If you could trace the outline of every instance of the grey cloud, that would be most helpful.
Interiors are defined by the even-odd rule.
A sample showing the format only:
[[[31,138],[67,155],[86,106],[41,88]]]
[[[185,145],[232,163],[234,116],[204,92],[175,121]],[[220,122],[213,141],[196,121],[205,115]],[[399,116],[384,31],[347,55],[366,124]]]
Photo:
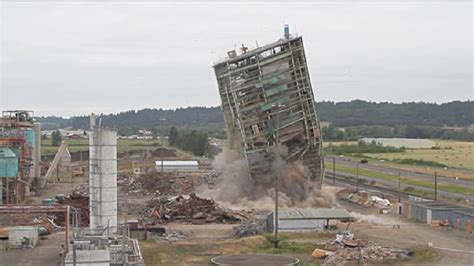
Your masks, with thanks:
[[[178,3],[56,3],[52,4],[2,3],[0,109],[23,108],[35,109],[40,114],[70,115],[91,112],[112,112],[147,107],[171,108],[189,105],[219,105],[219,99],[211,65],[230,49],[239,47],[243,43],[254,48],[256,40],[261,45],[281,37],[283,23],[288,23],[304,37],[310,71],[317,100],[341,100],[362,99],[380,101],[444,101],[473,99],[472,74],[472,3],[434,3],[422,2],[417,3],[232,3]]]

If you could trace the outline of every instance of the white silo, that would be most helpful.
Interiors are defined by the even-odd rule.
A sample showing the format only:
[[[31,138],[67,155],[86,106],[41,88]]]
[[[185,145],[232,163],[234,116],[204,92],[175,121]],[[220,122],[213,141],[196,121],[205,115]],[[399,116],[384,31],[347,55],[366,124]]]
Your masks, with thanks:
[[[89,179],[90,195],[89,203],[90,209],[90,228],[93,230],[99,230],[108,228],[107,232],[115,233],[117,230],[117,132],[102,128],[100,124],[96,126],[91,123],[91,127],[92,131],[89,137],[89,149],[90,157],[89,161],[90,171],[90,181]],[[90,119],[95,121],[95,119]]]

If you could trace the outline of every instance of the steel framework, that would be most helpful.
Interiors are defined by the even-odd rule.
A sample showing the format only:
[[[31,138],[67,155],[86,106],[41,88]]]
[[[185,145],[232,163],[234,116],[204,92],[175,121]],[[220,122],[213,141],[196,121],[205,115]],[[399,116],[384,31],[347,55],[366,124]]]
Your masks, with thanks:
[[[278,142],[288,148],[288,152],[283,158],[288,162],[301,161],[306,169],[308,180],[314,181],[320,188],[324,177],[324,165],[322,155],[322,141],[319,122],[304,50],[302,37],[292,38],[288,36],[274,43],[249,51],[244,47],[242,54],[237,56],[234,51],[228,52],[229,58],[224,61],[214,65],[215,74],[217,79],[228,136],[230,148],[238,150],[247,160],[251,177],[258,182],[261,176],[271,172],[273,151],[278,134]]]

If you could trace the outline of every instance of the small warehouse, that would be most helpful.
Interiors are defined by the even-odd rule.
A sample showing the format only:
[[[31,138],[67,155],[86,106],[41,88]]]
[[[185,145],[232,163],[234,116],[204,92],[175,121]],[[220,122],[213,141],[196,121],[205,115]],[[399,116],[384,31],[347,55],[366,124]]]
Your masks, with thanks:
[[[38,228],[31,226],[17,226],[15,227],[10,227],[9,230],[9,243],[8,241],[9,246],[13,248],[30,247],[35,247],[39,239],[39,235]]]
[[[453,213],[455,217],[455,220],[453,224],[454,227],[465,231],[469,233],[473,233],[474,215],[474,209],[470,208],[472,209],[468,209],[455,211]]]
[[[322,231],[329,226],[331,220],[344,221],[350,221],[352,218],[350,214],[344,209],[318,208],[293,208],[279,211],[278,220],[278,225],[279,231]],[[267,217],[267,229],[273,232],[274,224],[274,213],[272,212]]]
[[[454,211],[458,211],[467,209],[467,207],[463,206],[440,202],[434,201],[426,201],[422,202],[412,202],[410,208],[410,218],[424,223],[431,224],[434,220],[442,221],[446,221],[447,219],[449,225],[453,225],[455,218]]]
[[[199,165],[198,161],[193,160],[195,161],[155,161],[156,170],[161,172],[161,167],[163,167],[163,171],[168,171],[166,172],[175,171],[194,171],[199,169]]]

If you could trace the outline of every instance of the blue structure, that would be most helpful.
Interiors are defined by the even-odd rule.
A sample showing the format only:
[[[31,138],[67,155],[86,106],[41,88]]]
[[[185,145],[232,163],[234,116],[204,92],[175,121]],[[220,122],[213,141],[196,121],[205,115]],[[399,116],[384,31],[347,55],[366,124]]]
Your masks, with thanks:
[[[17,155],[13,152],[10,148],[0,147],[0,204],[1,206],[3,204],[3,200],[4,180],[8,178],[8,179],[13,180],[17,175],[19,170],[18,159]]]
[[[474,211],[474,209],[464,206],[434,201],[424,201],[422,202],[412,202],[410,210],[410,217],[418,221],[429,224],[434,220],[446,221],[447,220],[450,225],[455,225],[456,220],[457,216],[456,212],[469,211]]]
[[[35,145],[35,133],[33,129],[26,129],[25,131],[24,129],[24,134],[26,138],[26,140],[29,146],[34,147]]]
[[[17,176],[19,168],[17,155],[10,148],[0,147],[0,178],[8,178],[13,179]]]

